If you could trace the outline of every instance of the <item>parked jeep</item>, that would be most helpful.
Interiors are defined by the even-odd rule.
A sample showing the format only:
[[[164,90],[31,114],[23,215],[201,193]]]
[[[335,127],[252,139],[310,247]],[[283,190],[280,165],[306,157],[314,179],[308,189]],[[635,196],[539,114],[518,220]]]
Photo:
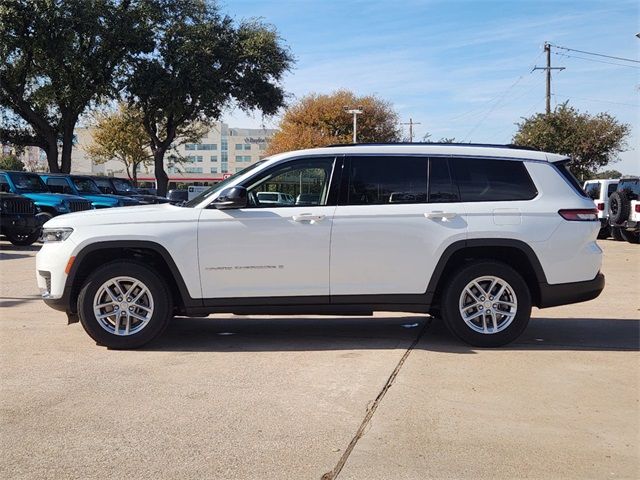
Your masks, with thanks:
[[[95,209],[104,208],[131,206],[140,205],[140,202],[132,198],[117,195],[103,194],[96,183],[89,176],[45,173],[47,174],[40,174],[47,186],[52,192],[70,194],[76,195],[90,201]]]
[[[145,194],[135,187],[133,185],[128,179],[106,176],[92,176],[91,178],[95,181],[102,193],[129,197],[138,201],[142,204],[148,204],[169,203],[169,199],[160,196],[149,194]]]
[[[79,319],[87,333],[99,344],[114,348],[137,348],[160,335],[174,315],[207,315],[211,313],[369,315],[376,311],[416,312],[441,317],[455,335],[472,346],[495,347],[514,341],[527,327],[533,305],[542,308],[584,301],[597,297],[605,286],[601,272],[602,251],[595,240],[600,227],[595,206],[568,169],[567,156],[502,146],[416,144],[396,145],[337,146],[279,154],[257,162],[179,207],[167,204],[76,214],[52,220],[43,230],[43,246],[36,258],[36,277],[46,304],[67,312],[70,322]],[[276,191],[296,197],[302,193],[318,194],[318,201],[308,205],[273,204],[260,193]]]
[[[11,193],[23,195],[33,201],[38,209],[37,215],[43,223],[52,218],[58,215],[74,212],[83,211],[92,209],[91,203],[79,196],[58,194],[51,193],[38,174],[28,172],[0,171],[0,184],[8,185],[8,189]]]
[[[598,217],[601,223],[601,227],[598,238],[602,239],[607,238],[611,235],[611,229],[609,223],[609,197],[616,191],[619,180],[617,179],[595,179],[586,181],[583,187],[588,196],[593,199],[595,205],[598,211]]]
[[[41,219],[37,217],[37,208],[31,199],[22,196],[9,193],[8,184],[2,183],[0,186],[0,234],[4,234],[13,245],[23,246],[31,245],[39,238],[42,224]]]
[[[640,243],[640,177],[634,176],[626,176],[621,178],[618,184],[617,189],[611,196],[609,200],[609,220],[612,231],[612,236],[618,240],[625,240],[631,243]]]

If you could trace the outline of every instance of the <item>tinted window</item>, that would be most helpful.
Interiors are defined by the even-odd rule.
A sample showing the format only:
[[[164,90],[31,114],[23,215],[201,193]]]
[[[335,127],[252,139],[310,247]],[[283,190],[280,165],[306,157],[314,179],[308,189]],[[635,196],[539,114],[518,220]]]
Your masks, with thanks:
[[[402,157],[398,156],[372,157],[359,156],[350,158],[350,168],[347,191],[341,202],[351,205],[365,205],[411,203],[423,203],[427,201],[427,159],[422,157]]]
[[[458,185],[462,202],[470,202],[528,200],[534,198],[538,192],[529,176],[523,163],[519,161],[500,160],[455,158],[450,160],[453,175]]]
[[[435,158],[430,160],[429,183],[429,202],[434,203],[457,202],[459,198],[457,187],[452,182],[448,159]]]
[[[93,193],[98,194],[102,193],[97,186],[93,180],[86,178],[82,178],[74,177],[73,182],[79,192],[84,193]]]
[[[618,184],[609,184],[607,193],[607,197],[610,197],[612,193],[616,191],[618,186]]]
[[[617,190],[619,191],[624,190],[633,200],[637,199],[640,194],[640,180],[632,179],[627,180],[622,180],[619,184]]]
[[[37,174],[19,173],[9,173],[10,177],[14,184],[18,192],[18,193],[23,192],[27,193],[34,192],[48,192],[47,188],[43,182]]]
[[[601,186],[599,182],[595,183],[589,183],[585,184],[585,188],[584,189],[587,195],[591,198],[595,200],[599,199],[600,197],[601,190]]]

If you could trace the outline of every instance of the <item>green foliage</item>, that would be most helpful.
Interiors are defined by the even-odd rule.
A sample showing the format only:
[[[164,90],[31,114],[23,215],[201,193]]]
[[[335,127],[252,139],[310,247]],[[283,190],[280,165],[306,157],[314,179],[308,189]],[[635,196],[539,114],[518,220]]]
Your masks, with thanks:
[[[609,169],[611,170],[606,170],[595,173],[589,176],[585,176],[584,180],[597,179],[617,179],[621,177],[622,173],[614,169]]]
[[[274,28],[255,21],[245,22],[236,25],[230,17],[222,16],[213,4],[196,0],[164,1],[162,16],[156,23],[156,49],[153,55],[140,58],[136,63],[134,71],[127,83],[127,95],[130,102],[142,111],[144,124],[154,156],[154,163],[159,195],[166,192],[167,178],[163,163],[164,154],[189,125],[204,124],[219,119],[224,109],[235,105],[245,111],[257,109],[268,115],[275,114],[284,103],[284,92],[279,84],[283,75],[289,68],[293,60],[287,49],[282,44]]]
[[[572,159],[571,168],[574,174],[583,179],[590,177],[599,169],[617,160],[617,154],[625,150],[626,146],[625,140],[631,130],[629,125],[620,123],[612,116],[607,113],[601,113],[594,115],[579,112],[565,103],[559,106],[550,114],[537,114],[519,123],[517,132],[512,140],[514,144],[531,147],[550,152],[566,155]]]
[[[140,111],[125,105],[120,105],[118,111],[98,115],[96,125],[92,137],[93,143],[87,148],[87,152],[95,163],[104,163],[110,160],[118,160],[124,164],[128,177],[135,183],[137,179],[137,172],[140,165],[147,166],[153,158],[149,148],[147,136],[142,121]]]
[[[0,107],[3,123],[0,133],[4,142],[20,145],[34,145],[46,150],[50,171],[69,171],[74,127],[79,117],[91,104],[113,96],[117,91],[116,80],[124,73],[135,54],[152,51],[152,0],[3,0],[0,4]],[[58,143],[62,143],[62,162],[58,163]]]
[[[23,162],[14,155],[5,155],[0,158],[0,170],[21,171],[25,171],[25,166]]]

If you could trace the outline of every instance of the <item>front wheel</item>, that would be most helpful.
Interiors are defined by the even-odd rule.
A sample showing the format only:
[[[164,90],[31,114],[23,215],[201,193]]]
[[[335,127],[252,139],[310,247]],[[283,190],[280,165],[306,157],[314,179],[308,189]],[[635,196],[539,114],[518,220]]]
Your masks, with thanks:
[[[528,324],[531,313],[531,296],[528,286],[522,277],[512,268],[504,263],[488,260],[483,260],[472,263],[458,270],[449,280],[443,294],[443,317],[448,328],[459,338],[469,344],[480,347],[498,347],[508,344],[520,336]]]
[[[13,245],[18,246],[27,246],[31,245],[39,239],[40,233],[40,228],[30,233],[18,233],[11,231],[5,233],[7,238]]]
[[[116,349],[130,349],[139,347],[149,342],[162,333],[171,319],[173,306],[171,296],[165,283],[154,270],[136,262],[119,260],[102,266],[91,274],[80,291],[77,307],[81,323],[88,334],[99,344]]]

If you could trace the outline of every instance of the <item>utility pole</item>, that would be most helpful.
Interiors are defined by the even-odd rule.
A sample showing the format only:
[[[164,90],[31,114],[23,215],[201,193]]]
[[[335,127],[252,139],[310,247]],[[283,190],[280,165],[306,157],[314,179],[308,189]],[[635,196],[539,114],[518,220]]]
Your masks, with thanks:
[[[544,50],[546,53],[546,67],[539,67],[535,66],[531,71],[540,70],[546,70],[546,115],[550,114],[551,110],[551,70],[558,70],[560,71],[565,69],[565,67],[551,67],[551,45],[546,41],[544,45]]]
[[[401,125],[409,125],[409,142],[412,143],[413,141],[413,126],[416,125],[421,125],[421,122],[413,122],[412,118],[410,118],[408,123],[401,123]]]
[[[344,109],[346,113],[354,115],[353,116],[353,143],[356,144],[357,142],[357,115],[362,114],[363,110],[361,106],[359,106],[355,109],[351,109],[347,106],[345,106]]]

